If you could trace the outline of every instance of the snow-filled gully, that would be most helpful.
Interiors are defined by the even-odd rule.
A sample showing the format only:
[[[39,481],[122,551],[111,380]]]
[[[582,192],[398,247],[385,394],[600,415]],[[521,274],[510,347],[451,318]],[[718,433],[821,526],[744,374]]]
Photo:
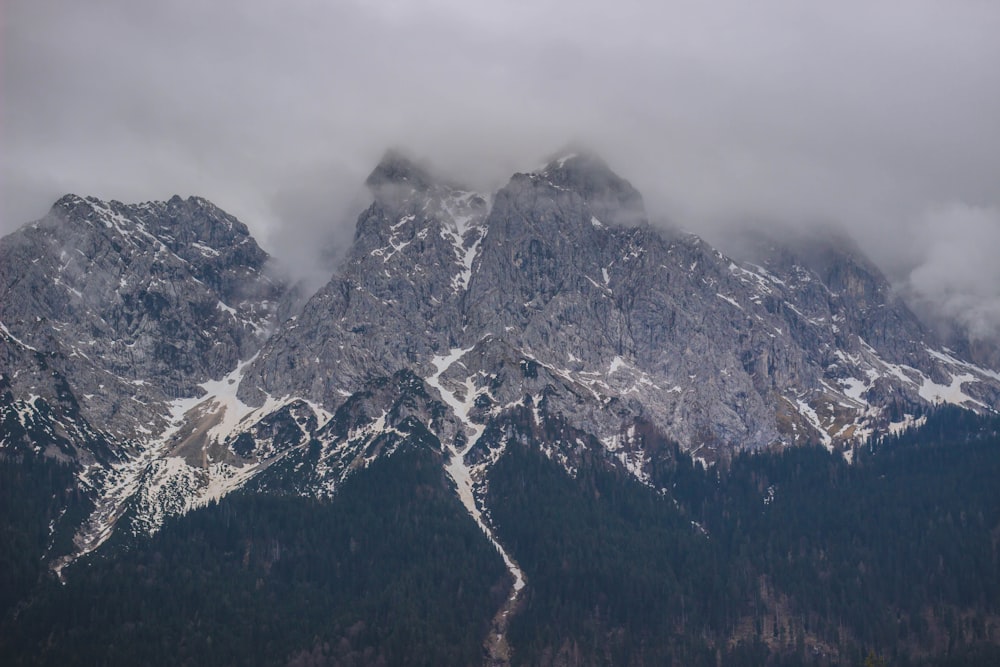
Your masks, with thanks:
[[[426,379],[427,383],[438,390],[442,398],[466,427],[467,443],[461,450],[454,449],[446,470],[455,482],[460,500],[479,527],[499,552],[514,580],[514,584],[506,602],[493,619],[490,634],[486,642],[489,664],[494,665],[508,664],[509,652],[505,638],[509,617],[515,608],[525,585],[524,573],[495,537],[490,527],[483,518],[473,492],[472,469],[465,463],[465,457],[484,432],[485,426],[472,422],[468,416],[475,400],[475,387],[470,377],[465,380],[465,394],[462,400],[441,385],[439,377],[471,349],[454,348],[446,355],[434,357],[431,361],[436,371]]]

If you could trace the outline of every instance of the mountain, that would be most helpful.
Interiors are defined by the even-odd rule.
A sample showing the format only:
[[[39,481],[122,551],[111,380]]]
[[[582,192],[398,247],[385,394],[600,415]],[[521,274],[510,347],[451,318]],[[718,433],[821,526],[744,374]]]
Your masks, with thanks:
[[[703,504],[714,492],[704,469],[818,443],[833,457],[813,463],[838,471],[866,451],[869,443],[920,426],[945,403],[988,416],[1000,408],[1000,373],[982,364],[989,354],[949,348],[911,312],[859,247],[835,234],[806,237],[747,236],[730,257],[688,232],[650,224],[640,193],[595,155],[581,150],[558,154],[535,171],[516,174],[496,193],[481,193],[445,180],[397,151],[388,152],[366,180],[374,201],[359,217],[353,245],[328,283],[305,301],[269,272],[269,258],[242,223],[200,197],[132,205],[66,195],[45,216],[0,240],[0,460],[56,460],[68,466],[79,492],[50,522],[42,559],[58,573],[107,542],[142,539],[177,518],[238,491],[241,496],[310,498],[332,503],[357,475],[375,476],[400,451],[433,468],[507,568],[505,601],[491,620],[486,652],[501,664],[508,658],[508,623],[526,605],[538,604],[532,578],[545,588],[555,576],[514,519],[531,512],[516,501],[517,460],[552,489],[551,465],[574,487],[565,492],[633,498],[632,484],[678,503],[669,516],[648,510],[678,531],[701,525],[693,501],[677,489],[692,484]],[[415,495],[438,498],[437,480],[416,484]],[[539,503],[561,504],[536,489]]]
[[[125,440],[139,437],[145,417],[158,418],[158,411],[134,406],[149,402],[161,403],[191,393],[199,383],[229,371],[242,359],[253,354],[268,334],[283,289],[263,273],[267,258],[243,224],[199,197],[131,206],[68,195],[57,202],[47,216],[4,238],[0,248],[4,342],[19,354],[34,347],[49,355],[54,371],[63,376],[80,399],[82,412],[95,426]],[[39,388],[20,378],[14,388],[25,395]],[[146,424],[162,430],[162,423]],[[132,396],[131,404],[121,397]]]
[[[527,409],[539,429],[571,429],[578,435],[544,445],[570,471],[591,448],[651,484],[663,443],[672,442],[708,464],[742,451],[819,442],[848,456],[867,438],[901,428],[939,401],[987,411],[1000,405],[1000,373],[964,360],[936,339],[894,294],[887,280],[850,241],[836,236],[777,240],[758,235],[741,245],[743,257],[729,258],[694,235],[649,224],[641,195],[597,156],[583,151],[560,154],[534,172],[515,174],[500,191],[487,195],[443,180],[397,151],[388,152],[366,181],[374,200],[358,219],[354,243],[336,274],[293,316],[279,323],[290,291],[267,276],[266,257],[242,224],[201,198],[131,206],[66,196],[44,218],[5,238],[1,249],[6,366],[7,416],[29,414],[32,428],[54,433],[61,455],[82,465],[81,480],[96,491],[98,510],[78,541],[92,545],[124,515],[135,531],[153,529],[165,518],[249,483],[266,487],[277,474],[300,493],[327,495],[405,420],[416,419],[455,453],[456,473],[474,488],[510,437],[480,435],[505,430]],[[296,461],[297,480],[281,473]]]
[[[253,355],[272,330],[285,287],[267,276],[267,258],[243,224],[202,198],[131,205],[66,195],[43,218],[0,240],[0,325],[3,401],[0,411],[5,451],[32,451],[44,444],[46,454],[76,465],[81,486],[94,494],[97,505],[93,522],[102,529],[114,523],[147,467],[160,456],[161,437],[169,428],[178,397],[203,394],[202,384],[227,375],[241,360]],[[80,533],[77,546],[86,551],[103,539],[97,529]]]
[[[255,406],[296,397],[331,411],[373,379],[407,367],[434,387],[467,437],[521,405],[543,417],[565,418],[642,475],[651,457],[629,435],[641,424],[709,462],[741,450],[818,441],[843,451],[869,437],[912,420],[920,409],[940,401],[993,409],[1000,399],[997,372],[967,363],[942,346],[895,295],[885,277],[855,248],[839,238],[785,246],[762,238],[745,261],[731,260],[692,235],[649,225],[639,193],[592,154],[562,154],[534,173],[518,174],[491,198],[441,183],[400,155],[390,152],[368,180],[376,201],[359,219],[355,243],[340,272],[268,341],[241,381],[238,397]]]

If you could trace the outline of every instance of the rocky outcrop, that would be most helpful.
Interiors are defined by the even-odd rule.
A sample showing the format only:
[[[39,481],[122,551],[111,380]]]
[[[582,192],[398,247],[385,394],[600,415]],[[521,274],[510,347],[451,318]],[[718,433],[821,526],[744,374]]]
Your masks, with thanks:
[[[277,332],[248,371],[240,387],[240,398],[259,405],[266,397],[306,396],[331,410],[372,378],[392,374],[400,369],[418,367],[439,350],[451,348],[462,336],[466,289],[472,274],[472,264],[485,229],[483,224],[489,208],[486,196],[460,187],[437,183],[422,169],[395,152],[389,152],[367,180],[375,201],[359,218],[354,243],[339,273],[307,302],[300,315]]]
[[[265,267],[268,257],[251,237],[245,225],[201,198],[130,205],[68,195],[57,202],[47,216],[0,240],[0,320],[14,338],[49,354],[49,363],[71,386],[85,416],[97,427],[127,439],[162,430],[164,414],[157,406],[170,399],[198,394],[200,383],[229,373],[239,360],[253,355],[275,324],[272,316],[285,288],[268,277]],[[11,382],[21,394],[49,397],[52,392],[20,375]]]

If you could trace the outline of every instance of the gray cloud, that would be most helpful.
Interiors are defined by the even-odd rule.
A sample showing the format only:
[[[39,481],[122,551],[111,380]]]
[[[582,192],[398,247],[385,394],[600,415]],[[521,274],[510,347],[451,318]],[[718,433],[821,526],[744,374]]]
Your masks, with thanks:
[[[356,198],[364,178],[387,146],[403,146],[456,178],[490,189],[570,140],[587,142],[642,191],[653,213],[712,238],[747,220],[847,227],[921,308],[965,320],[979,336],[997,333],[1000,280],[983,247],[995,239],[1000,207],[1000,76],[1000,5],[990,0],[848,0],[834,4],[785,0],[694,2],[457,1],[325,2],[318,0],[136,3],[130,0],[7,0],[2,22],[2,233],[42,214],[65,191],[131,201],[200,193],[246,221],[265,247],[300,267],[326,242],[345,244],[364,199]]]
[[[915,231],[925,239],[920,257],[904,283],[909,299],[919,311],[942,318],[967,330],[973,339],[994,338],[1000,324],[1000,265],[997,259],[1000,246],[1000,209],[953,205],[945,208],[928,212]]]

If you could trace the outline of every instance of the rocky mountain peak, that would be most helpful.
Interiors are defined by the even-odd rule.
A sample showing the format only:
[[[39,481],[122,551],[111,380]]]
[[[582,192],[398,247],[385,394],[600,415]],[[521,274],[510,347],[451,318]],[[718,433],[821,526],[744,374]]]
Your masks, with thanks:
[[[86,210],[88,206],[88,199],[75,194],[71,193],[67,193],[58,199],[51,207],[51,212],[59,212],[68,213],[74,210],[78,207],[83,207],[83,210]]]
[[[540,169],[536,170],[537,173],[550,173],[561,172],[568,173],[573,172],[582,173],[587,171],[604,172],[611,171],[605,160],[597,153],[586,146],[569,145],[545,158],[545,165]]]
[[[231,236],[244,237],[249,236],[249,231],[246,225],[205,198],[197,196],[189,196],[186,200],[175,194],[171,199],[166,202],[166,208],[171,217],[173,223],[188,226],[194,222],[202,222],[207,223],[197,231],[203,232],[208,232],[207,239],[211,241],[213,236],[219,238],[227,238]]]
[[[256,244],[245,225],[206,200],[197,197],[133,204],[67,195],[56,201],[49,214],[0,240],[0,322],[25,344],[55,353],[47,363],[78,391],[84,417],[100,428],[119,429],[119,435],[144,424],[132,418],[145,410],[149,424],[163,417],[152,404],[180,395],[190,395],[202,381],[225,375],[240,360],[252,355],[274,324],[272,317],[285,288],[266,274],[267,254]],[[48,399],[51,392],[37,383],[18,387]],[[129,387],[124,401],[110,388]]]
[[[309,300],[299,317],[268,342],[240,385],[240,398],[259,405],[267,396],[302,395],[331,408],[371,379],[424,362],[435,352],[451,347],[463,332],[462,306],[486,229],[485,220],[489,210],[488,196],[431,178],[428,171],[397,151],[389,151],[367,180],[375,200],[358,218],[354,242],[337,274]],[[320,359],[342,371],[331,376],[326,366],[299,360],[304,350],[309,350],[307,359]]]
[[[427,191],[436,181],[426,168],[421,166],[399,149],[389,149],[383,156],[378,164],[367,178],[365,183],[377,197],[386,189],[404,188],[419,191]]]
[[[219,251],[242,245],[256,247],[246,225],[205,198],[192,196],[185,199],[176,195],[165,201],[153,201],[136,204],[125,204],[116,200],[105,201],[92,196],[84,197],[68,193],[55,202],[48,215],[30,226],[35,230],[64,230],[80,226],[84,234],[91,235],[95,227],[104,230],[101,234],[105,236],[119,236],[131,244],[163,244],[176,253],[193,244]]]
[[[516,193],[527,193],[529,199],[545,198],[579,208],[579,203],[570,203],[574,197],[578,198],[591,214],[586,219],[596,218],[599,224],[611,226],[645,224],[647,220],[646,213],[641,194],[626,180],[613,171],[604,160],[595,153],[584,148],[572,147],[559,152],[549,159],[543,167],[527,174],[515,174],[506,190]]]
[[[459,245],[464,245],[467,231],[481,222],[488,212],[488,197],[463,186],[437,178],[428,169],[398,150],[389,150],[365,181],[375,200],[369,208],[359,216],[355,233],[356,250],[369,253],[388,244],[407,243],[415,237],[426,240],[428,233],[435,237],[443,230],[446,235],[455,234]]]
[[[516,175],[492,197],[448,184],[397,151],[388,151],[367,180],[375,201],[359,215],[355,240],[339,269],[294,317],[271,329],[275,289],[261,270],[266,257],[240,222],[198,197],[132,205],[68,196],[57,202],[57,213],[0,241],[0,334],[19,368],[35,362],[34,378],[51,377],[32,350],[57,350],[51,363],[93,424],[149,445],[148,507],[188,507],[219,489],[235,489],[266,469],[308,480],[294,488],[328,493],[355,467],[392,451],[392,443],[418,426],[438,439],[452,475],[470,495],[521,424],[550,456],[570,469],[591,448],[648,482],[666,439],[710,463],[744,450],[818,442],[847,455],[868,437],[913,423],[927,406],[944,401],[982,410],[1000,407],[1000,377],[943,348],[893,295],[884,276],[853,245],[822,239],[766,238],[731,258],[698,238],[646,224],[641,195],[595,154],[576,150],[557,154],[540,170]],[[16,415],[27,398],[60,389],[11,377]],[[106,507],[122,507],[122,501],[106,494]],[[140,421],[159,409],[161,422]]]

